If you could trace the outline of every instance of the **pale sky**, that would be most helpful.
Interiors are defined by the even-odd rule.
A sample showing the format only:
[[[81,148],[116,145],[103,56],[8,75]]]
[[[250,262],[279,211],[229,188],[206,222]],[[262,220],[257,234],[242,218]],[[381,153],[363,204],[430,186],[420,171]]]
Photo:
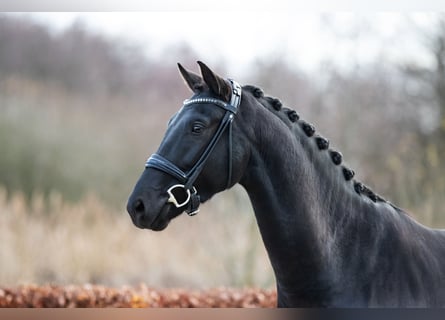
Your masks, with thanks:
[[[158,55],[163,52],[167,46],[187,42],[200,56],[196,58],[210,63],[225,60],[229,70],[240,69],[244,72],[251,62],[259,58],[274,55],[306,71],[315,71],[324,60],[331,60],[341,66],[346,68],[357,62],[364,63],[377,59],[385,59],[396,62],[415,60],[425,64],[429,64],[420,35],[423,30],[432,30],[438,15],[434,13],[341,13],[325,14],[278,11],[268,12],[180,12],[84,13],[86,12],[52,13],[22,13],[54,27],[57,31],[65,28],[78,19],[95,31],[129,40],[142,46],[148,55]]]

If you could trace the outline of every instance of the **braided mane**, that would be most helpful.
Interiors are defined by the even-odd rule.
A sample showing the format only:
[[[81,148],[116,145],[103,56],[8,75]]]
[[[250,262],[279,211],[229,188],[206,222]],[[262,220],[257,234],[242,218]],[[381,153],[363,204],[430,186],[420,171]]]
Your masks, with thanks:
[[[319,150],[328,150],[329,155],[332,162],[335,166],[341,166],[344,179],[347,181],[353,180],[354,189],[357,194],[365,196],[374,202],[388,202],[383,198],[374,192],[366,185],[354,179],[355,173],[353,170],[342,164],[343,158],[342,154],[339,151],[329,148],[329,140],[320,135],[316,134],[315,126],[301,119],[299,114],[294,110],[283,106],[282,102],[277,98],[266,96],[261,88],[251,85],[247,85],[242,88],[248,91],[267,109],[284,121],[281,115],[285,115],[292,123],[299,125],[309,139],[311,138],[315,139],[316,144]]]

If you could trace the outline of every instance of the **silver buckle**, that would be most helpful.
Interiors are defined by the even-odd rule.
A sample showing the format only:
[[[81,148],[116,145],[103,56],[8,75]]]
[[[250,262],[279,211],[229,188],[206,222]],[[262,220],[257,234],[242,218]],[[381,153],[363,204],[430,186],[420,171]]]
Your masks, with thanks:
[[[185,186],[181,184],[177,184],[172,186],[167,190],[169,197],[167,201],[169,203],[170,203],[174,204],[176,208],[179,208],[184,206],[190,201],[191,195],[190,190],[185,188]],[[185,191],[187,196],[185,200],[182,202],[180,204],[173,193],[173,190],[177,188],[181,188]],[[196,190],[193,186],[193,192],[196,193]]]

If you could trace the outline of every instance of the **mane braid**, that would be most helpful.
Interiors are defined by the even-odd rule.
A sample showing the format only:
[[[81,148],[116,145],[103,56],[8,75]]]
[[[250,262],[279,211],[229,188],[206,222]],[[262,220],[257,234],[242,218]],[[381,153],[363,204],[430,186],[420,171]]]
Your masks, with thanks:
[[[300,117],[298,113],[294,110],[293,110],[286,108],[288,110],[284,111],[287,113],[288,117],[291,120],[289,121],[295,122],[300,119]]]
[[[263,106],[274,114],[279,113],[284,113],[292,123],[298,123],[301,127],[303,131],[308,138],[314,137],[317,146],[320,151],[324,150],[328,150],[329,155],[332,162],[336,167],[341,164],[343,160],[342,154],[338,151],[329,148],[329,140],[319,135],[315,135],[315,127],[311,124],[301,119],[297,111],[283,106],[281,101],[277,98],[268,96],[264,96],[264,93],[262,89],[251,85],[246,85],[243,89],[252,93],[252,94],[260,103]],[[369,187],[358,181],[354,180],[353,187],[357,194],[365,196],[374,202],[387,202],[392,205],[392,204],[372,191]],[[355,177],[355,171],[343,165],[341,167],[344,178],[346,181],[350,181]],[[282,117],[279,118],[284,121]]]

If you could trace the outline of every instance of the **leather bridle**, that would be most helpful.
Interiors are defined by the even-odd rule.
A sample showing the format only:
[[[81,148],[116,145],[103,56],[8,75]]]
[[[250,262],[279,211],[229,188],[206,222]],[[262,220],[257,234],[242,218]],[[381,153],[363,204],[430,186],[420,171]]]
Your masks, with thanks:
[[[225,113],[216,131],[203,152],[192,168],[185,172],[179,168],[169,160],[156,153],[150,156],[146,162],[145,168],[153,168],[168,174],[180,182],[172,186],[167,191],[169,197],[167,202],[172,204],[179,208],[187,206],[185,210],[189,216],[199,213],[200,198],[197,190],[193,185],[204,167],[211,153],[226,130],[228,131],[228,156],[229,160],[228,167],[228,175],[226,188],[229,188],[232,182],[232,123],[241,102],[241,96],[242,90],[240,85],[232,79],[228,79],[232,89],[231,98],[229,103],[219,99],[206,97],[202,98],[194,98],[185,100],[183,106],[189,106],[197,104],[213,104],[225,110]],[[185,199],[181,201],[173,194],[178,189],[183,189]]]

